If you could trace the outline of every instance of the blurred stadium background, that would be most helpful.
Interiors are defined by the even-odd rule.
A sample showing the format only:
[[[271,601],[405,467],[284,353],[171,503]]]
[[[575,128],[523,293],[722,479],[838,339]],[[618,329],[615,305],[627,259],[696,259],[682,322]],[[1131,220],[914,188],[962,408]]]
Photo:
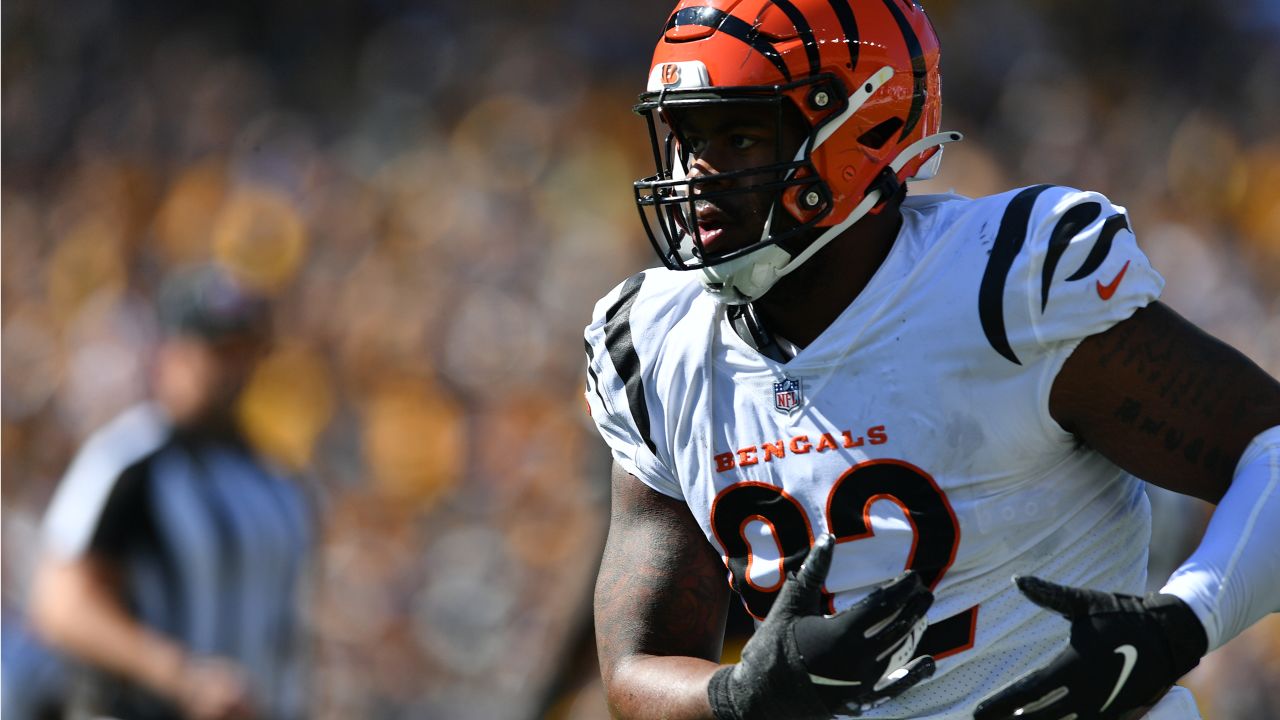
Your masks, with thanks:
[[[382,0],[180,2],[153,0],[9,0],[3,4],[3,592],[5,641],[20,629],[39,516],[71,453],[89,431],[141,395],[153,324],[146,298],[170,268],[211,259],[277,297],[280,344],[259,369],[241,405],[254,439],[281,461],[310,475],[323,499],[324,535],[310,618],[315,650],[315,718],[605,718],[591,646],[589,596],[606,520],[608,460],[583,413],[581,331],[595,298],[652,259],[633,209],[629,182],[650,170],[642,121],[629,114],[668,4],[588,0],[425,2]],[[927,4],[944,47],[945,126],[966,132],[929,188],[982,194],[1041,181],[1099,189],[1129,208],[1141,241],[1169,281],[1165,300],[1280,375],[1280,4],[1275,1],[1149,0],[1117,4],[1040,0],[937,0]],[[1209,720],[1280,718],[1280,625],[1274,617],[1203,662],[1189,679]],[[1188,551],[1204,521],[1205,507],[1160,493],[1152,564],[1162,574]]]

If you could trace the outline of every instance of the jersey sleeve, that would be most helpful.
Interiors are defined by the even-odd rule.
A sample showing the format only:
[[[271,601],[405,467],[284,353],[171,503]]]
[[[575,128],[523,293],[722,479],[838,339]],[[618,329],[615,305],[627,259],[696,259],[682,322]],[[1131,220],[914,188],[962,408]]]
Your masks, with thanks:
[[[656,491],[673,498],[683,500],[683,493],[676,475],[659,457],[653,433],[646,387],[646,372],[636,348],[632,325],[632,312],[644,280],[644,274],[640,273],[624,282],[597,303],[591,324],[585,328],[587,363],[586,398],[590,415],[618,465]]]
[[[43,519],[42,538],[45,550],[62,559],[73,559],[91,551],[112,555],[120,553],[140,524],[139,519],[145,508],[144,478],[136,470],[137,463],[158,449],[168,435],[167,424],[156,410],[147,405],[129,410],[89,437],[73,460],[55,492]]]
[[[1138,246],[1127,212],[1100,194],[1053,186],[1035,186],[1014,194],[1000,221],[980,290],[979,303],[982,326],[993,348],[1012,363],[1023,365],[1039,357],[1071,349],[1086,337],[1103,332],[1157,299],[1165,283]]]

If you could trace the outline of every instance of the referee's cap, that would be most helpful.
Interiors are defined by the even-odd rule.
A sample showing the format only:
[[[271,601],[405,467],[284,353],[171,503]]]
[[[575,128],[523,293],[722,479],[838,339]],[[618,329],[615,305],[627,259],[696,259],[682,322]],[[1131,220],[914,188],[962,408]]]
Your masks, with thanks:
[[[169,336],[190,336],[208,340],[217,340],[241,336],[267,336],[270,331],[270,305],[267,297],[247,287],[226,269],[216,265],[204,265],[197,267],[180,269],[165,278],[160,287],[157,298],[159,320],[162,330]]]

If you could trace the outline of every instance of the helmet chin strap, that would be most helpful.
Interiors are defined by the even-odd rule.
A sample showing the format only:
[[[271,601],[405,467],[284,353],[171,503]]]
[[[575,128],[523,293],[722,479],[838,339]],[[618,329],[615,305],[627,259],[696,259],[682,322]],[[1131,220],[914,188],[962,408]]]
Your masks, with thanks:
[[[880,188],[871,189],[845,220],[827,229],[805,248],[794,256],[775,243],[764,245],[759,249],[727,262],[703,268],[700,279],[706,291],[722,303],[734,305],[751,302],[766,293],[778,280],[798,267],[863,217],[881,201],[882,195]],[[957,132],[944,132],[922,138],[903,150],[888,166],[895,175],[912,159],[933,147],[961,140],[963,136]],[[762,240],[768,240],[773,214],[772,207],[762,230]]]

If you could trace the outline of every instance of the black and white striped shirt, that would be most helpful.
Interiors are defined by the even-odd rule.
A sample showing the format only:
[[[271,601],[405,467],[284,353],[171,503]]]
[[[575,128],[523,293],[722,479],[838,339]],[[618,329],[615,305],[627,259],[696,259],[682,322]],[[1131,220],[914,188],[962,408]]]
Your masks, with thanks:
[[[56,491],[45,518],[44,539],[48,552],[67,560],[91,552],[113,561],[121,568],[128,609],[144,624],[176,640],[195,655],[230,658],[245,668],[255,704],[268,718],[289,719],[305,716],[302,613],[304,576],[313,540],[314,521],[309,503],[301,488],[273,471],[246,447],[225,441],[200,440],[182,435],[154,405],[137,405],[91,435],[78,453]],[[173,709],[139,688],[105,679],[96,692],[104,705],[99,711],[123,719],[174,718]]]

